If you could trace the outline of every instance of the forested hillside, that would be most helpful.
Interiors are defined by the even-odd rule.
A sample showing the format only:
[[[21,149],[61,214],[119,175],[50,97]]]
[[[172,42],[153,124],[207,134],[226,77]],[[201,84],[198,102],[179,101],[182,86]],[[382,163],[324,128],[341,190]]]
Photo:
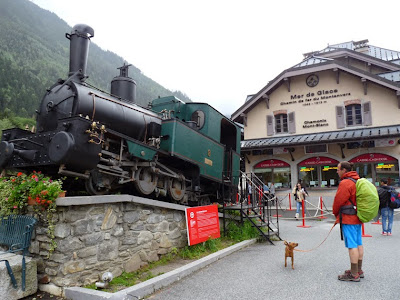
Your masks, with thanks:
[[[27,0],[0,0],[0,114],[6,112],[23,117],[33,117],[46,90],[59,78],[67,79],[69,65],[69,41],[65,37],[65,33],[70,32],[72,28],[53,13],[42,9]],[[113,77],[119,74],[117,68],[123,65],[124,59],[116,54],[108,51],[103,50],[92,41],[90,46],[87,73],[89,77],[87,82],[106,91],[110,91],[110,83]],[[148,102],[160,96],[174,95],[185,101],[190,101],[187,96],[179,92],[172,92],[142,74],[138,68],[131,66],[128,74],[137,82],[137,103],[143,106],[147,106]]]

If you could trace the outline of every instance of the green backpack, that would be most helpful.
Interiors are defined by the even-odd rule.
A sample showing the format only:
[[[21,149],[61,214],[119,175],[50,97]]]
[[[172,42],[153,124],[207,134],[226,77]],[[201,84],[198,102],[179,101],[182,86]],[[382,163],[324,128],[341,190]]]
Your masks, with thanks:
[[[364,178],[361,178],[357,180],[347,177],[346,179],[352,180],[356,185],[356,204],[357,215],[360,221],[364,223],[368,222],[375,218],[378,212],[379,208],[379,198],[377,190],[375,186],[371,182]],[[353,202],[349,199],[353,206],[355,206]]]

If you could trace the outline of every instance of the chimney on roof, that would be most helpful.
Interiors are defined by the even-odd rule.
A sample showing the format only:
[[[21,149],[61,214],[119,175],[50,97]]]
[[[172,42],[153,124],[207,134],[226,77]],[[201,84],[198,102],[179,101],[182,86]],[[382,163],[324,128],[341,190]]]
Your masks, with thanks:
[[[358,52],[365,53],[369,51],[369,47],[368,43],[369,43],[368,39],[365,39],[360,41],[354,42],[353,41],[354,50]]]
[[[304,59],[308,58],[314,55],[314,54],[318,54],[320,52],[318,51],[310,51],[312,52],[304,53],[303,55]]]

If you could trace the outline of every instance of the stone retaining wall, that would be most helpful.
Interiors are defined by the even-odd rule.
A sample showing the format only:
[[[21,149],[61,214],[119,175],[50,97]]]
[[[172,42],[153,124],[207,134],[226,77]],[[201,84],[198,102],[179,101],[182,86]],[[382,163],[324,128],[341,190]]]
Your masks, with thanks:
[[[98,281],[100,276],[107,271],[112,272],[114,276],[119,276],[123,271],[132,272],[151,262],[159,260],[160,256],[169,252],[174,248],[181,248],[187,245],[187,239],[184,207],[178,205],[126,195],[118,195],[114,196],[76,197],[57,199],[57,207],[55,232],[57,247],[53,254],[48,259],[49,239],[46,234],[46,229],[38,225],[31,245],[30,252],[38,261],[38,268],[39,278],[47,276],[51,283],[59,287],[83,286]]]

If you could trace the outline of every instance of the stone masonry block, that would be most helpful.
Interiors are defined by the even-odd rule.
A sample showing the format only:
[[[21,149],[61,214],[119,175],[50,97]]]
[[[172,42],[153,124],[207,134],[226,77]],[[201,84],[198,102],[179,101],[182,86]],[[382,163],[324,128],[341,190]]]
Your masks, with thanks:
[[[24,292],[21,288],[22,266],[22,256],[14,254],[6,253],[8,254],[0,254],[0,260],[7,259],[9,262],[14,275],[17,282],[17,289],[14,288],[11,282],[11,279],[8,274],[5,262],[0,262],[0,298],[9,300],[20,299],[28,296],[34,294],[37,290],[38,286],[37,279],[37,267],[36,260],[29,257],[25,257],[26,263],[26,281],[25,283],[26,287]]]

